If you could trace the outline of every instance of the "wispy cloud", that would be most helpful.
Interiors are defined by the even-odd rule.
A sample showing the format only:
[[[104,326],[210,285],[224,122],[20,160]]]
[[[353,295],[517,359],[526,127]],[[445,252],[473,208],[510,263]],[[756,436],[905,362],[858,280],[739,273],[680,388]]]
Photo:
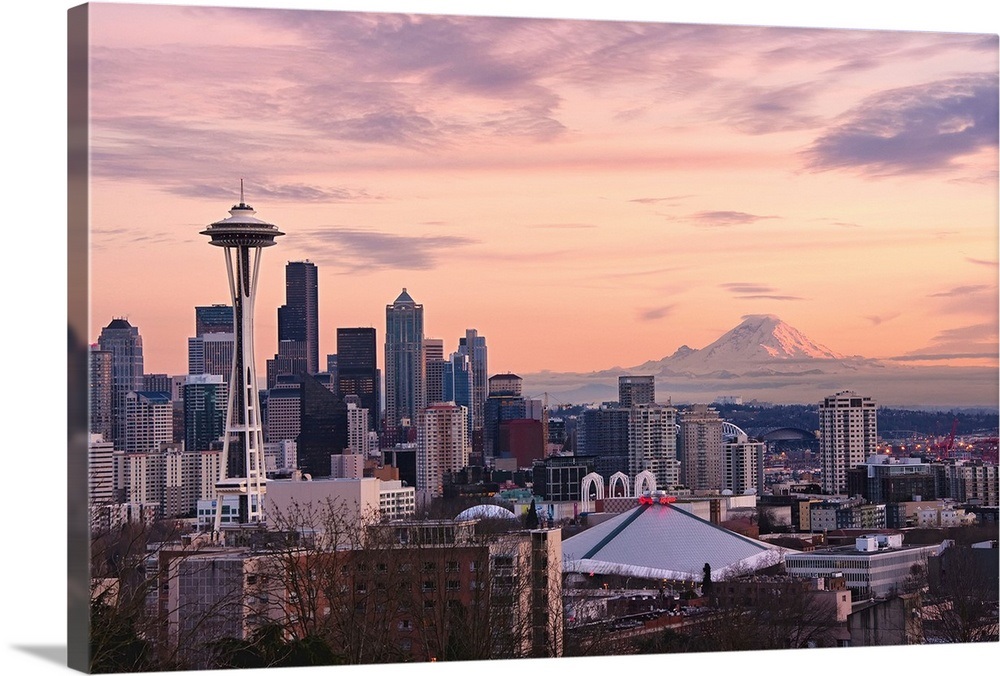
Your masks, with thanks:
[[[368,201],[376,199],[363,190],[354,191],[344,188],[326,188],[302,184],[253,184],[246,198],[251,205],[258,199],[270,202],[288,202],[299,203]],[[221,196],[228,194],[235,200],[235,195],[230,185],[224,189],[217,184],[201,183],[188,183],[170,186],[167,190],[173,194],[189,197],[219,200]]]
[[[915,354],[900,356],[896,356],[885,358],[888,361],[950,361],[958,359],[997,359],[997,352],[958,352],[956,353],[937,353]]]
[[[674,267],[660,268],[646,270],[630,270],[599,275],[603,278],[618,279],[624,279],[638,277],[644,277],[660,275],[676,271],[679,268]]]
[[[675,203],[691,197],[694,195],[676,195],[678,196],[658,197],[651,197],[635,198],[628,201],[632,203],[646,204]]]
[[[765,300],[788,301],[808,300],[806,298],[798,296],[784,295],[754,294],[756,295],[751,295],[737,296],[741,299],[752,300]]]
[[[966,261],[977,265],[997,268],[996,267],[1000,266],[1000,262],[969,257],[966,257]]]
[[[407,235],[332,226],[327,228],[303,232],[303,239],[309,242],[305,248],[315,260],[324,261],[326,265],[351,273],[380,269],[425,270],[436,267],[439,257],[451,249],[474,244],[477,240],[459,236],[433,236]]]
[[[725,283],[720,285],[721,287],[731,291],[735,294],[756,293],[763,293],[772,292],[775,290],[772,286],[753,283],[734,282],[730,283]]]
[[[975,284],[977,285],[963,285],[930,294],[927,297],[940,299],[938,312],[944,314],[983,316],[984,313],[996,313],[997,303],[997,285]]]
[[[881,325],[881,324],[892,320],[900,316],[900,313],[888,313],[890,314],[876,315],[867,315],[863,317],[876,326]]]
[[[928,294],[928,297],[963,297],[968,295],[978,293],[993,288],[987,285],[967,285],[963,286],[960,286],[944,291]]]
[[[546,224],[536,224],[528,225],[527,228],[540,229],[587,229],[596,228],[597,226],[593,224],[579,223],[550,223]]]
[[[805,112],[808,103],[821,88],[815,83],[809,83],[770,88],[758,87],[748,87],[738,90],[739,97],[726,97],[720,102],[725,106],[718,116],[745,134],[757,135],[816,127],[820,122],[820,118]]]
[[[674,303],[669,305],[644,309],[639,311],[637,317],[641,321],[653,321],[665,318],[671,314],[675,307]]]
[[[730,291],[735,298],[745,300],[766,300],[791,301],[806,300],[802,297],[777,293],[778,289],[768,285],[753,283],[733,282],[721,284],[720,287]]]
[[[817,170],[849,168],[875,174],[919,173],[948,167],[958,158],[982,149],[995,147],[998,141],[998,87],[995,73],[961,77],[887,91],[870,98],[845,115],[842,121],[816,140],[805,154],[810,167]]]
[[[943,330],[933,337],[928,346],[894,358],[901,361],[918,359],[922,360],[941,359],[997,357],[998,351],[998,326],[994,323],[981,323]]]
[[[776,216],[764,216],[738,211],[703,211],[691,215],[686,218],[693,220],[698,227],[727,227],[751,224],[763,220],[779,218]]]

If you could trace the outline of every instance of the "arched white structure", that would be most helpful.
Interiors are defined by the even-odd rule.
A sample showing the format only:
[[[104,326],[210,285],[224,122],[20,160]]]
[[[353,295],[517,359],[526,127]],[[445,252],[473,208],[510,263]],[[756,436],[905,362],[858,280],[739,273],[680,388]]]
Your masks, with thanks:
[[[632,497],[629,493],[629,485],[627,475],[622,472],[617,472],[610,477],[608,488],[608,493],[609,497]],[[622,489],[622,493],[621,496],[617,496],[615,492],[616,485],[620,485]]]
[[[495,504],[480,504],[469,508],[458,514],[454,519],[456,521],[464,521],[476,519],[494,519],[515,520],[518,518],[516,514],[505,508]]]
[[[635,480],[635,496],[641,496],[645,491],[652,492],[656,490],[656,479],[652,472],[645,470],[636,475]]]
[[[590,488],[595,485],[596,491],[595,500],[602,500],[604,497],[604,484],[603,477],[595,472],[592,472],[583,477],[581,484],[581,511],[594,511],[595,505],[590,498]]]
[[[738,442],[743,443],[749,440],[747,433],[737,426],[729,422],[723,421],[722,426],[722,435],[724,438],[731,437],[735,437]]]

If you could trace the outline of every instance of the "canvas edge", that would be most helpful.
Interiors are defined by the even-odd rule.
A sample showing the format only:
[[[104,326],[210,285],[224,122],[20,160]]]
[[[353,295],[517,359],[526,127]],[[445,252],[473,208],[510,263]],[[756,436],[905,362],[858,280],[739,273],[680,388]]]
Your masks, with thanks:
[[[68,325],[67,384],[67,461],[67,667],[84,672],[90,672],[89,551],[88,466],[89,414],[88,398],[89,272],[89,172],[88,131],[89,76],[88,63],[89,41],[89,6],[85,4],[68,9],[67,16],[67,314]]]

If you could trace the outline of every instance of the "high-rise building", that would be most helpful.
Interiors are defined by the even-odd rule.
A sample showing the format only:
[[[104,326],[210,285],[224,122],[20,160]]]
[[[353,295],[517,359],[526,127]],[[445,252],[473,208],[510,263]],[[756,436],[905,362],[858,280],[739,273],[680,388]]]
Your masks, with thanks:
[[[214,304],[209,306],[195,306],[195,313],[196,321],[195,336],[201,336],[214,333],[234,333],[233,316],[233,306],[223,304]]]
[[[825,398],[819,405],[820,457],[822,472],[822,489],[825,494],[836,494],[844,492],[847,486],[847,471],[865,462],[867,458],[877,452],[877,404],[872,398],[860,395],[852,391],[843,391]]]
[[[431,497],[440,497],[443,492],[443,478],[445,474],[458,471],[467,465],[470,451],[467,424],[467,412],[463,407],[450,403],[436,403],[424,409],[418,416],[417,431],[417,489],[424,492]]]
[[[298,466],[302,471],[316,477],[329,476],[331,455],[341,454],[349,447],[347,405],[314,376],[300,374],[294,377],[299,381],[300,405],[300,431],[296,439]]]
[[[765,446],[764,442],[749,441],[744,434],[735,438],[730,437],[723,441],[722,450],[722,490],[729,490],[738,495],[746,493],[751,490],[761,493],[764,484],[763,474],[764,464],[763,457]]]
[[[89,504],[92,510],[98,506],[114,502],[114,467],[113,458],[114,450],[112,442],[105,441],[100,434],[91,433],[88,448]]]
[[[358,455],[367,459],[371,451],[371,441],[369,433],[370,428],[368,419],[370,411],[360,406],[360,401],[356,395],[349,395],[345,399],[347,410],[348,445],[346,450],[351,454]]]
[[[655,402],[655,391],[654,376],[650,375],[645,376],[625,375],[618,378],[619,402],[622,407],[627,408],[635,405]]]
[[[484,442],[484,454],[488,459],[501,456],[500,440],[501,441],[500,426],[502,422],[514,420],[527,419],[527,404],[522,394],[522,387],[523,379],[516,374],[497,374],[488,379],[488,395],[484,409],[484,426],[483,430]]]
[[[313,374],[319,372],[318,305],[318,277],[316,265],[307,260],[289,262],[286,266],[286,303],[278,308],[278,330],[279,354],[283,354],[280,348],[281,341],[290,341],[301,344],[302,355],[306,361],[306,373]]]
[[[146,505],[155,505],[156,513],[162,518],[188,516],[193,513],[199,499],[216,497],[215,485],[223,464],[221,450],[188,452],[180,444],[162,443],[155,449],[143,452],[114,454],[115,493],[122,502]]]
[[[604,402],[600,407],[585,410],[577,423],[578,434],[577,441],[577,455],[592,458],[597,472],[603,476],[608,477],[618,472],[630,473],[629,456],[629,429],[630,409]]]
[[[469,429],[473,431],[472,422],[472,405],[471,400],[473,385],[473,376],[469,356],[454,352],[450,356],[445,366],[442,376],[442,401],[451,401],[467,408],[469,417]]]
[[[234,311],[235,346],[232,372],[235,378],[230,382],[228,412],[222,457],[224,461],[215,490],[218,497],[214,531],[220,532],[224,496],[237,496],[240,507],[238,520],[242,523],[262,522],[266,481],[263,456],[263,428],[256,376],[253,325],[253,317],[259,267],[263,248],[274,245],[276,237],[284,234],[274,225],[255,218],[255,210],[244,202],[242,180],[240,202],[230,209],[228,218],[212,223],[201,233],[210,237],[212,245],[224,248]]]
[[[377,430],[381,412],[381,394],[377,366],[376,329],[371,327],[337,328],[337,352],[334,366],[336,370],[337,396],[342,399],[349,395],[356,395],[360,400],[359,407],[368,410],[369,430]],[[328,358],[328,371],[330,366]]]
[[[472,390],[470,398],[471,417],[472,425],[470,429],[474,434],[483,430],[485,401],[488,395],[488,372],[486,340],[484,336],[479,336],[477,329],[467,329],[465,337],[459,339],[458,353],[469,356],[469,363],[472,374]]]
[[[418,412],[424,409],[423,304],[417,304],[404,287],[401,293],[392,304],[386,306],[386,337],[385,350],[386,408],[385,425],[388,430],[399,430],[407,420],[409,425],[414,425]]]
[[[228,388],[221,375],[202,374],[189,376],[184,387],[183,403],[185,439],[185,450],[191,452],[211,449],[213,444],[220,442],[225,432],[225,421],[228,398]]]
[[[194,337],[188,338],[188,375],[195,375],[209,374],[222,376],[224,381],[228,383],[231,377],[233,358],[235,347],[235,333],[213,332]]]
[[[488,396],[514,396],[518,397],[522,396],[523,382],[523,378],[511,373],[493,375],[488,380]]]
[[[650,471],[656,479],[656,488],[660,490],[670,490],[679,483],[679,464],[676,458],[676,409],[670,406],[652,403],[635,405],[629,409],[629,475],[633,477],[644,471]]]
[[[266,380],[268,389],[273,388],[279,377],[286,375],[306,374],[308,370],[308,360],[306,356],[306,343],[301,341],[287,340],[279,340],[278,345],[278,350],[274,357],[266,361]]]
[[[148,452],[158,449],[161,443],[171,443],[173,439],[173,407],[168,392],[133,392],[126,394],[126,419],[123,449],[126,453]]]
[[[533,418],[525,418],[500,422],[499,429],[499,456],[506,458],[515,458],[517,468],[530,468],[535,460],[539,460],[545,458],[545,441],[542,420]]]
[[[424,352],[425,394],[424,400],[426,405],[446,401],[443,396],[443,379],[446,362],[444,358],[444,344],[443,339],[425,338],[423,342]]]
[[[704,404],[695,404],[680,412],[680,436],[677,454],[681,464],[684,485],[693,490],[704,490],[717,491],[722,490],[723,479],[722,436],[723,422],[716,409]]]
[[[111,444],[112,434],[112,422],[114,417],[112,387],[113,379],[112,352],[101,350],[96,344],[90,346],[89,357],[89,426],[91,435],[101,435],[103,443]]]
[[[143,380],[142,391],[149,392],[161,392],[172,393],[172,388],[171,377],[167,374],[152,374],[144,373]]]
[[[294,376],[280,376],[276,385],[268,390],[265,432],[265,442],[270,443],[278,443],[284,441],[296,441],[301,430],[301,401],[300,384],[294,380]]]
[[[996,464],[979,461],[952,460],[948,462],[933,465],[943,496],[966,504],[996,506],[1000,497],[1000,482],[998,482],[998,468]]]
[[[129,392],[142,390],[143,363],[142,340],[137,327],[132,326],[126,318],[116,318],[103,328],[98,340],[99,349],[111,353],[111,377],[112,419],[110,440],[115,444],[116,449],[123,449],[125,430],[125,406],[126,396]]]

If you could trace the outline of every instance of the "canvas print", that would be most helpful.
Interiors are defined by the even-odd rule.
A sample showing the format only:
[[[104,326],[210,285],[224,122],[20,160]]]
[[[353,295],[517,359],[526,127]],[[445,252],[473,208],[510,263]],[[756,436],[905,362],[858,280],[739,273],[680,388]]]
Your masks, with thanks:
[[[86,504],[70,516],[70,665],[97,673],[697,653],[985,643],[998,642],[998,36],[977,34],[94,3],[70,10],[70,245],[88,253],[69,270],[89,297],[70,299],[70,385],[87,394],[70,412],[70,492]]]

